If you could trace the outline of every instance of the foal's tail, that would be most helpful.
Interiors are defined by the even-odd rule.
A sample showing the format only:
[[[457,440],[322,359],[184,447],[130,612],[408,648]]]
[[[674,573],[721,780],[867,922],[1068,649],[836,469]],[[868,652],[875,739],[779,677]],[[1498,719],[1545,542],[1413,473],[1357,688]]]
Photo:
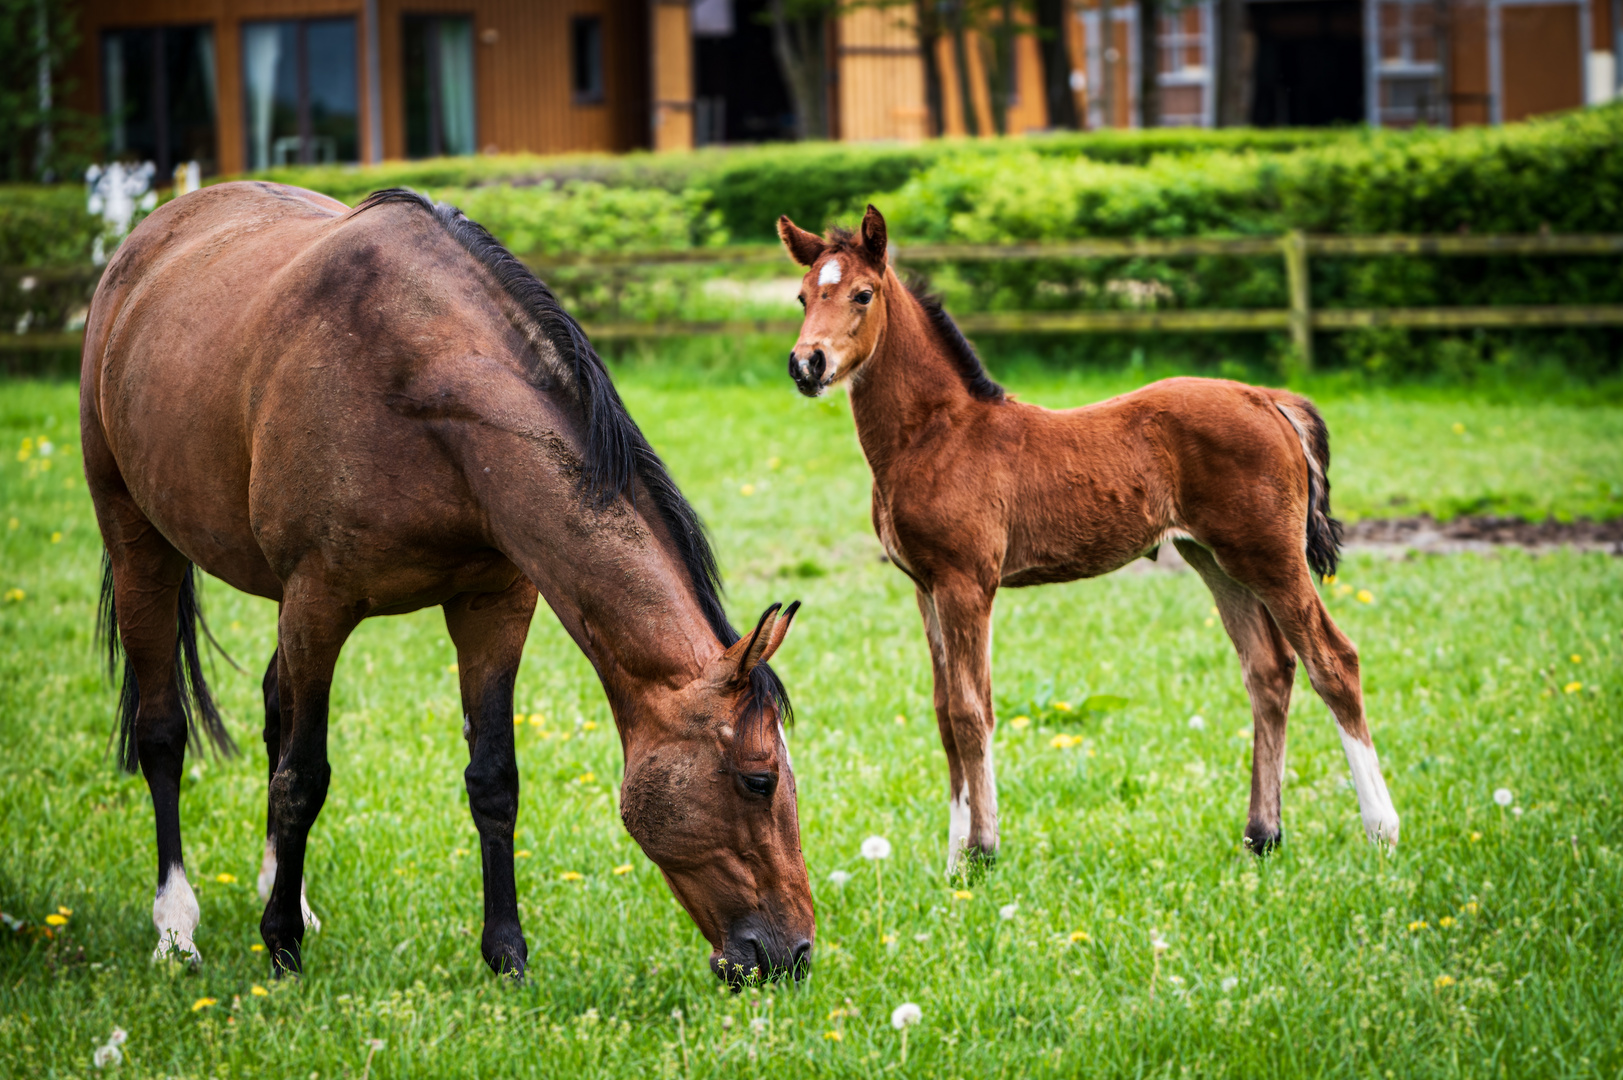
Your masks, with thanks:
[[[195,578],[196,568],[188,562],[179,593],[175,658],[175,681],[181,708],[186,718],[189,745],[200,752],[207,739],[219,753],[232,757],[239,751],[227,731],[204,678],[198,644],[199,625],[210,642],[219,648],[203,617]],[[136,726],[140,695],[134,668],[126,654],[124,658],[117,734],[119,763],[126,772],[135,773],[139,767]],[[116,675],[122,650],[117,621],[111,560],[104,551],[102,583],[98,611],[98,631],[107,659],[109,678]]]
[[[1338,564],[1343,531],[1342,523],[1330,515],[1330,486],[1327,474],[1330,462],[1328,431],[1322,416],[1309,400],[1297,395],[1280,393],[1275,398],[1276,406],[1298,435],[1308,466],[1309,505],[1306,526],[1306,553],[1310,567],[1321,578],[1334,575]]]

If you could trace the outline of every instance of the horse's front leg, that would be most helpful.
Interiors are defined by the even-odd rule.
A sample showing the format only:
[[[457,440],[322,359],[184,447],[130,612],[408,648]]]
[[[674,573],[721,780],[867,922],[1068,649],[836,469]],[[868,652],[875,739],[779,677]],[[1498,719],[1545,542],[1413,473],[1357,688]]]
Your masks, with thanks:
[[[352,607],[326,594],[319,583],[295,579],[288,584],[279,617],[276,686],[277,705],[283,721],[279,761],[269,786],[269,802],[277,864],[270,896],[261,921],[261,933],[277,973],[302,971],[302,943],[306,926],[302,900],[307,837],[324,803],[331,776],[327,753],[328,710],[332,677],[342,645],[355,625]]]
[[[266,748],[269,780],[273,780],[281,757],[282,733],[282,717],[279,700],[277,677],[279,662],[278,654],[274,652],[262,681],[262,689],[265,711],[263,738]],[[275,840],[275,820],[267,797],[267,829],[261,869],[256,882],[260,902],[268,902],[277,875],[277,862]],[[321,923],[309,905],[306,894],[305,883],[301,881],[300,892],[301,913],[307,929],[321,931]]]
[[[949,764],[952,778],[949,873],[956,871],[963,856],[974,862],[989,862],[995,858],[999,843],[996,787],[992,743],[995,725],[991,688],[991,615],[995,590],[961,577],[937,583],[929,594],[940,642],[941,660],[937,663],[935,692],[938,711],[945,705],[944,744],[950,734]],[[932,655],[938,648],[932,640]]]
[[[495,594],[461,594],[444,605],[447,627],[458,652],[458,668],[464,711],[464,733],[469,745],[470,761],[465,773],[470,810],[479,834],[485,905],[482,956],[495,973],[522,977],[527,963],[527,946],[519,921],[514,866],[514,842],[519,792],[512,720],[516,674],[538,595],[532,583],[520,576],[507,591]]]

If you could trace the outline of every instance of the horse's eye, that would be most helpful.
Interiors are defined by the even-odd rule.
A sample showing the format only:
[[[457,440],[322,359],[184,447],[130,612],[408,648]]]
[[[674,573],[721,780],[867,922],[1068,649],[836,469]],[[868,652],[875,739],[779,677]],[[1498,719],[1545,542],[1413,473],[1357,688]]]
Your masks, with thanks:
[[[806,300],[803,294],[799,296],[797,296],[797,300],[804,310],[806,304]]]
[[[747,773],[741,775],[741,780],[746,790],[753,794],[770,799],[774,793],[777,781],[774,775],[767,773]]]
[[[861,305],[866,305],[871,302],[873,295],[873,290],[862,290],[854,296],[855,302]]]

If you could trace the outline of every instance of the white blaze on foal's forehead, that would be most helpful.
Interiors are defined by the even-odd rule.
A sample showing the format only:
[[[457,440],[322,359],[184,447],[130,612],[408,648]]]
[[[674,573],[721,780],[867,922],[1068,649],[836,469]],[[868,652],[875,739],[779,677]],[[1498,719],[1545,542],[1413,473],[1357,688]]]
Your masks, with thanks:
[[[819,286],[837,284],[842,280],[842,270],[838,258],[830,258],[824,264],[820,273],[818,281]]]

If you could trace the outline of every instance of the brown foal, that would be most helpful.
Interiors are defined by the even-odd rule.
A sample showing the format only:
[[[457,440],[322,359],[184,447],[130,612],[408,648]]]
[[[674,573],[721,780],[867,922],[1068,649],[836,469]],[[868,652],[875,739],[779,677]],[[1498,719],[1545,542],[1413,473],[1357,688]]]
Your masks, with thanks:
[[[618,726],[625,762],[622,820],[712,945],[711,967],[729,979],[801,968],[809,957],[815,921],[798,831],[795,786],[780,720],[789,701],[766,662],[787,634],[795,609],[769,608],[751,634],[741,639],[722,612],[714,559],[697,518],[619,400],[602,362],[551,293],[477,224],[409,192],[380,192],[353,209],[311,191],[258,182],[212,186],[160,207],[118,248],[92,302],[83,352],[81,422],[87,478],[109,558],[105,609],[126,655],[122,735],[126,766],[144,771],[153,799],[158,839],[157,952],[194,958],[199,909],[182,864],[178,800],[189,726],[228,742],[197,665],[194,566],[278,605],[278,648],[264,680],[270,812],[262,934],[278,970],[299,970],[306,921],[301,902],[307,840],[328,791],[328,698],[339,650],[361,619],[441,605],[459,664],[468,801],[479,836],[485,892],[482,956],[495,971],[522,974],[528,957],[517,906],[513,848],[519,795],[512,722],[515,677],[539,594],[597,670]]]
[[[1365,720],[1356,649],[1329,617],[1311,575],[1334,573],[1340,525],[1329,517],[1328,437],[1312,403],[1295,394],[1220,380],[1176,378],[1085,408],[1053,411],[1012,400],[987,376],[973,350],[937,302],[910,292],[888,265],[884,218],[870,205],[857,234],[836,230],[823,239],[780,217],[779,234],[792,257],[807,269],[800,294],[806,317],[788,368],[801,393],[816,397],[838,382],[848,386],[857,433],[873,475],[872,512],[876,531],[892,562],[914,581],[932,659],[935,707],[950,774],[949,873],[966,852],[993,857],[999,841],[992,753],[991,615],[997,588],[1067,581],[1109,573],[1171,541],[1209,586],[1238,655],[1255,717],[1252,785],[1246,842],[1260,854],[1279,842],[1287,712],[1297,655],[1337,720],[1369,838],[1396,844],[1399,828]]]

